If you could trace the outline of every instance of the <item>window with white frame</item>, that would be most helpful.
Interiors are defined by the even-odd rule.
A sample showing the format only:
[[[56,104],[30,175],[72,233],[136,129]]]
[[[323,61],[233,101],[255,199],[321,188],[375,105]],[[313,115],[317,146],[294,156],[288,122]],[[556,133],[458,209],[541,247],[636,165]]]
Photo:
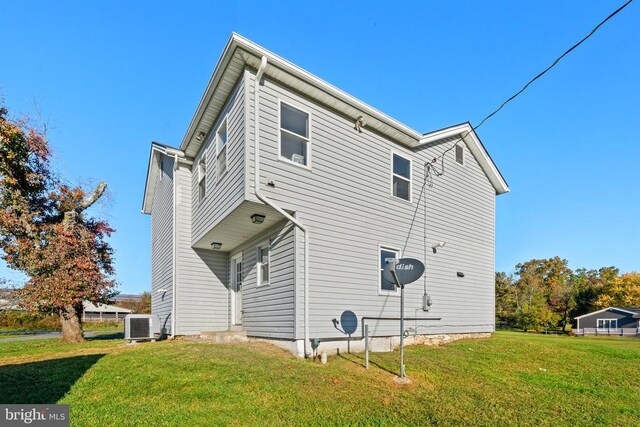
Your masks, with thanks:
[[[243,281],[243,266],[242,257],[240,256],[238,261],[235,262],[235,279],[236,291],[239,291],[241,285]]]
[[[257,286],[265,285],[269,285],[270,275],[270,245],[266,242],[257,248]]]
[[[597,329],[605,330],[612,329],[617,329],[617,319],[597,319]]]
[[[397,289],[394,283],[389,282],[383,278],[383,272],[387,264],[386,260],[390,258],[399,258],[399,250],[394,249],[385,247],[379,247],[379,274],[378,281],[379,285],[378,287],[379,293],[383,293],[387,294],[392,293],[397,293]]]
[[[202,202],[206,196],[206,167],[205,156],[203,156],[198,163],[198,202]]]
[[[309,114],[301,110],[287,104],[281,102],[280,107],[280,157],[297,164],[305,166],[309,166],[309,153],[310,149],[309,130]]]
[[[217,156],[217,165],[216,163],[217,176],[219,177],[226,172],[227,168],[227,141],[228,137],[227,128],[227,120],[226,117],[216,132]]]
[[[399,198],[410,201],[411,199],[411,160],[403,157],[393,152],[392,157],[392,195]]]

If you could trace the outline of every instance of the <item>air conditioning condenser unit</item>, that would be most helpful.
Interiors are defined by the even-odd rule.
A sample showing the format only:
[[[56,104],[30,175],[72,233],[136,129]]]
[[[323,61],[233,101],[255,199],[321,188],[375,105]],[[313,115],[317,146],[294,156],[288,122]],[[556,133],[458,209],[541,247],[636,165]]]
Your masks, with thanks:
[[[133,341],[144,340],[154,340],[162,338],[162,330],[159,316],[154,314],[128,314],[125,318],[125,340]]]

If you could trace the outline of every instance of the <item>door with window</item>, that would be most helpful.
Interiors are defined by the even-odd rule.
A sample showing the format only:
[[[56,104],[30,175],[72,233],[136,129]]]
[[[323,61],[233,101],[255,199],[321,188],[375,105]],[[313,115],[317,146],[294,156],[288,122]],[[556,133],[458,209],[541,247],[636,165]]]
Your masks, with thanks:
[[[242,295],[243,273],[242,253],[232,258],[231,263],[232,280],[231,281],[231,309],[232,325],[242,325]]]

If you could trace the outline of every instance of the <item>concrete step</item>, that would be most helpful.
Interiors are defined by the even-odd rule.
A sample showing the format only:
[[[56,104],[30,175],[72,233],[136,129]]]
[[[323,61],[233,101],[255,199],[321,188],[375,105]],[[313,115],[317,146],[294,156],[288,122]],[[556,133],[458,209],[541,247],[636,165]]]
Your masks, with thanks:
[[[228,331],[204,331],[200,333],[200,339],[202,340],[216,342],[248,342],[246,331],[242,330],[230,330]]]

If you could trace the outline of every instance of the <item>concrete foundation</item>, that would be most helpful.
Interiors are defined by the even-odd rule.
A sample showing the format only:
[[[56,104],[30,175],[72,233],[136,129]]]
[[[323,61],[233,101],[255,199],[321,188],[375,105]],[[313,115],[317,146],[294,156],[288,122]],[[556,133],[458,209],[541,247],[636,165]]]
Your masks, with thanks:
[[[484,332],[480,333],[459,333],[428,335],[422,335],[410,336],[405,338],[405,346],[418,345],[426,345],[433,346],[444,345],[456,341],[464,339],[481,339],[490,337],[491,333]],[[364,338],[354,338],[350,340],[330,340],[322,341],[316,350],[318,355],[324,352],[330,355],[351,352],[356,353],[365,351],[365,342]],[[304,341],[300,340],[290,341],[251,337],[250,341],[266,342],[287,350],[294,354],[300,358],[304,358]],[[388,352],[393,351],[399,348],[400,338],[396,336],[392,337],[375,337],[369,338],[369,348],[371,352]]]

